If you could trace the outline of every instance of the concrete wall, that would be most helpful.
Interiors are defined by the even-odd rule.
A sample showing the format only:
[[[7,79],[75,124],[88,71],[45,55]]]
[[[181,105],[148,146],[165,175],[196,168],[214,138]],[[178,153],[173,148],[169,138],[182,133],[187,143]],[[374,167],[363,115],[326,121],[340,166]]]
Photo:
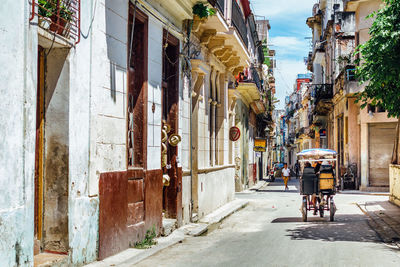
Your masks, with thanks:
[[[68,252],[69,245],[68,236],[68,206],[69,148],[69,136],[70,122],[69,118],[70,74],[70,66],[67,57],[69,53],[70,49],[52,49],[50,52],[46,50],[45,76],[44,102],[45,106],[44,143],[44,190],[43,232],[43,241],[42,245],[45,250],[61,252]]]
[[[89,72],[91,81],[90,102],[90,136],[88,137],[90,141],[90,168],[89,195],[98,195],[98,182],[100,173],[126,170],[126,137],[127,73],[126,69],[127,55],[127,32],[128,0],[110,1],[112,0],[102,0],[97,3],[97,8],[90,38],[92,42],[86,51],[91,55],[90,60],[93,67]]]
[[[235,185],[233,177],[234,177],[234,168],[227,168],[224,169],[207,173],[203,173],[199,174],[199,185],[198,189],[199,203],[198,216],[202,217],[210,213],[216,209],[233,200],[234,199]]]
[[[372,0],[368,1],[360,1],[360,2],[356,11],[356,19],[355,17],[356,25],[356,31],[359,32],[359,44],[365,43],[370,37],[368,31],[372,24],[374,19],[373,18],[365,19],[367,15],[371,14],[374,11],[378,10],[382,4],[382,1],[378,0]]]
[[[0,91],[3,98],[0,108],[0,134],[2,141],[0,145],[0,261],[3,266],[33,266],[33,240],[34,192],[35,134],[36,96],[37,70],[36,66],[37,58],[37,35],[33,32],[34,26],[30,26],[28,22],[29,14],[29,1],[17,1],[7,0],[2,3],[0,10],[0,63],[3,67],[0,71],[0,78],[1,82]]]
[[[400,165],[395,165],[391,164],[389,168],[390,184],[390,194],[389,198],[390,202],[399,206],[400,206]]]

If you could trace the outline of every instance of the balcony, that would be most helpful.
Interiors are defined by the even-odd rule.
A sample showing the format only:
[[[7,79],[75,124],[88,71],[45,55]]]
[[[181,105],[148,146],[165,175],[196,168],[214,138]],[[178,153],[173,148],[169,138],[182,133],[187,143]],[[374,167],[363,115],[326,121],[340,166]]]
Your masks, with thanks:
[[[225,15],[225,0],[216,0],[215,6],[223,15],[224,17]]]
[[[333,85],[331,84],[313,84],[312,87],[312,93],[314,97],[315,103],[316,106],[319,102],[327,100],[330,101],[333,97]]]
[[[233,25],[237,30],[243,41],[243,42],[247,48],[248,45],[247,28],[243,13],[242,12],[239,5],[236,1],[237,0],[231,0],[232,2],[232,11],[231,20]]]
[[[31,12],[29,20],[33,21],[36,16],[38,19],[38,26],[43,31],[49,33],[53,36],[55,34],[70,45],[76,45],[80,40],[80,0],[45,0],[41,1],[37,0],[31,0]]]
[[[313,84],[312,87],[312,92],[314,103],[314,113],[320,115],[327,115],[331,110],[333,106],[332,102],[333,94],[333,85],[331,84]]]
[[[255,83],[257,87],[260,92],[262,91],[262,83],[258,73],[256,69],[254,68],[256,67],[252,67],[250,68],[251,76],[251,81]]]

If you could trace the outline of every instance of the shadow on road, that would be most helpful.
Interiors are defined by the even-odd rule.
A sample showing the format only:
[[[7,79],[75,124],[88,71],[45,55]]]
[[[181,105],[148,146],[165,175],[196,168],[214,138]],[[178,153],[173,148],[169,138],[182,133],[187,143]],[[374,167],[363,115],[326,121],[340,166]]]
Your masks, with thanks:
[[[367,224],[365,215],[336,215],[334,223],[329,221],[329,217],[325,216],[324,218],[316,217],[309,217],[309,222],[306,222],[302,225],[294,229],[287,229],[288,235],[293,240],[314,240],[331,241],[329,242],[338,241],[370,242],[380,242],[380,240],[373,230],[364,226]],[[302,222],[301,217],[288,217],[286,218],[278,218],[272,221],[272,223],[281,223]]]

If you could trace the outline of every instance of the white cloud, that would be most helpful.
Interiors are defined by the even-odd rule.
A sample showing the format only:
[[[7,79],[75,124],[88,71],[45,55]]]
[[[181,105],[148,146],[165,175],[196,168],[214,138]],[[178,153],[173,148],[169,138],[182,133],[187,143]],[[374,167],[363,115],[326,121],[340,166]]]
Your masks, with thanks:
[[[298,38],[294,37],[280,36],[276,36],[278,37],[274,37],[270,38],[270,43],[274,45],[274,46],[285,47],[294,47],[303,45],[303,44]]]
[[[300,13],[309,12],[311,16],[311,14],[313,5],[319,1],[315,0],[252,0],[251,3],[254,8],[253,9],[257,15],[262,15],[267,17],[268,20],[274,17],[279,16],[285,17],[293,14]]]
[[[276,50],[276,53],[278,60],[281,60],[282,58],[295,57],[298,59],[301,57],[305,56],[309,48],[309,44],[306,40],[291,36],[276,36],[278,37],[274,37],[270,38],[270,42],[271,48],[272,49]]]
[[[296,78],[297,78],[297,74],[307,73],[306,67],[303,61],[293,60],[278,60],[277,63],[277,67],[275,71],[274,75],[276,79],[276,93],[275,97],[281,101],[277,105],[278,109],[283,109],[285,105],[285,96],[289,95],[293,90]]]

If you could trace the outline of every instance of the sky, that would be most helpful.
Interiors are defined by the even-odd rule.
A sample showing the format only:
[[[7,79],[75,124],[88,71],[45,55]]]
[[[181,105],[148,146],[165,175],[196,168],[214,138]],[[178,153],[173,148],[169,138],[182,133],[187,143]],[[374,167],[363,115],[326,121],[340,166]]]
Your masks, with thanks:
[[[307,73],[304,59],[310,50],[310,40],[304,38],[312,36],[311,30],[306,24],[306,19],[312,15],[312,7],[318,0],[250,0],[253,12],[256,16],[263,16],[270,21],[271,28],[269,34],[270,49],[276,50],[276,63],[277,67],[274,74],[276,79],[276,97],[281,101],[275,105],[279,109],[283,109],[285,105],[284,102],[285,96],[290,94],[293,90],[293,86],[298,73]]]

